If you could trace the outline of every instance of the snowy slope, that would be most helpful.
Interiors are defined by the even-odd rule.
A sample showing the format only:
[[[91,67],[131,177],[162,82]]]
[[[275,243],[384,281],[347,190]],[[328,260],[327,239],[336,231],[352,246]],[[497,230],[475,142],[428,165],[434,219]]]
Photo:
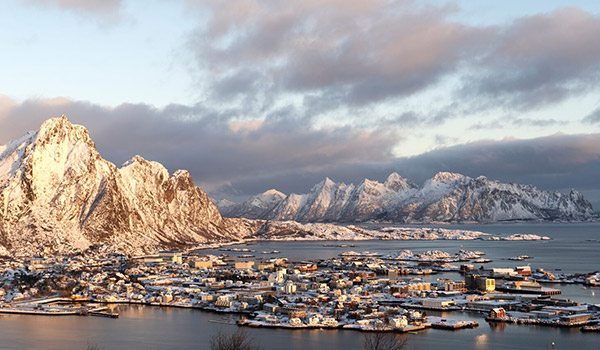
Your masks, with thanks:
[[[222,215],[228,217],[249,217],[261,219],[265,217],[269,213],[286,197],[285,194],[273,189],[261,193],[253,196],[243,203],[234,203],[226,200],[222,200],[217,203],[217,206]]]
[[[0,244],[1,250],[21,255],[66,253],[100,243],[112,245],[123,252],[136,253],[164,248],[183,247],[207,241],[229,240],[249,234],[247,223],[237,220],[224,220],[205,192],[195,187],[188,171],[178,170],[172,175],[160,164],[135,156],[120,168],[101,158],[85,127],[71,124],[65,116],[46,120],[38,131],[30,132],[22,138],[0,147]]]

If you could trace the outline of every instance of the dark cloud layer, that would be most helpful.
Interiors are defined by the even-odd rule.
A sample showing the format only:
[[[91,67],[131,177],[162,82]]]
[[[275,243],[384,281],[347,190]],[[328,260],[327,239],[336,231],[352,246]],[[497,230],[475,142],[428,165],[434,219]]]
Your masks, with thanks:
[[[584,122],[591,124],[596,124],[600,123],[600,108],[598,108],[595,110],[583,119]]]
[[[88,128],[102,155],[118,165],[137,154],[151,160],[159,161],[173,171],[179,168],[188,169],[200,184],[212,188],[243,178],[306,172],[327,173],[330,169],[347,164],[357,164],[373,160],[384,161],[391,158],[391,149],[399,139],[391,130],[377,130],[369,131],[350,128],[315,130],[302,119],[295,118],[293,113],[274,115],[264,120],[236,121],[231,117],[238,113],[218,112],[199,106],[170,105],[161,110],[144,104],[124,104],[114,108],[107,108],[83,102],[77,102],[61,99],[49,100],[30,100],[2,108],[3,113],[0,117],[0,144],[5,143],[32,129],[37,129],[42,122],[51,116],[67,115],[72,122],[84,125]]]
[[[242,198],[274,187],[285,192],[304,192],[327,175],[337,181],[358,182],[365,178],[383,180],[394,171],[419,184],[439,171],[459,172],[473,177],[484,175],[492,179],[536,185],[544,189],[576,188],[589,195],[596,206],[600,205],[600,182],[600,134],[570,135],[558,134],[529,140],[507,139],[499,141],[482,141],[442,148],[409,158],[393,158],[392,149],[400,141],[394,130],[379,130],[369,131],[351,128],[332,130],[314,130],[292,113],[285,114],[265,120],[237,121],[232,118],[234,112],[216,112],[201,106],[171,105],[161,109],[141,104],[124,104],[112,109],[84,102],[56,99],[52,100],[31,100],[20,103],[0,102],[0,144],[5,143],[40,125],[47,117],[67,114],[73,122],[85,125],[89,130],[101,154],[118,165],[137,154],[162,163],[172,171],[180,168],[188,169],[199,184],[219,196]]]
[[[481,59],[474,62],[475,73],[468,75],[464,90],[479,100],[485,99],[489,103],[507,108],[525,109],[559,102],[575,94],[587,92],[596,87],[600,77],[600,46],[591,44],[595,42],[600,34],[600,17],[576,8],[562,8],[550,13],[518,18],[510,25],[499,29],[493,40],[493,49],[484,54]]]
[[[482,141],[442,148],[409,158],[400,158],[387,162],[365,163],[350,167],[343,166],[337,167],[326,174],[315,174],[311,177],[305,176],[288,179],[283,184],[281,179],[268,179],[280,185],[279,189],[288,191],[306,192],[309,187],[327,175],[338,181],[357,182],[367,178],[383,181],[393,171],[419,184],[440,171],[446,171],[460,173],[473,177],[484,175],[491,179],[526,184],[533,184],[545,190],[568,190],[572,187],[583,192],[596,208],[600,208],[600,134],[572,135],[555,134],[551,136],[529,139],[507,139],[499,141]],[[248,179],[238,184],[234,183],[235,188],[259,189],[262,180]]]

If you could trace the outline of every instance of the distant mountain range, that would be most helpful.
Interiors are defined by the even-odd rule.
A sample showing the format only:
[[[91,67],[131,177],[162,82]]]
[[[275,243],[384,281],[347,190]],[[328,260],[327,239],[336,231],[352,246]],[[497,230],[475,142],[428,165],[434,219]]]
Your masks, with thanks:
[[[394,172],[382,183],[366,179],[357,185],[334,182],[328,178],[318,183],[307,194],[291,194],[287,195],[275,190],[270,190],[252,197],[246,201],[238,204],[226,201],[222,201],[217,204],[223,216],[273,220],[293,220],[301,222],[374,222],[419,223],[447,222],[452,223],[468,222],[489,223],[511,221],[587,221],[596,217],[591,205],[579,192],[572,190],[568,193],[542,191],[531,185],[507,184],[491,180],[483,176],[473,178],[456,173],[440,172],[420,186],[413,183]]]

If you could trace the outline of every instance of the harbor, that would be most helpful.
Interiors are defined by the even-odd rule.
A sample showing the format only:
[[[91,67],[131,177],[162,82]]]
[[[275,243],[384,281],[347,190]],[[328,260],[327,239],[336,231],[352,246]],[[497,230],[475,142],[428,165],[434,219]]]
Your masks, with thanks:
[[[386,242],[353,242],[356,247],[323,247],[320,242],[290,243],[257,243],[251,246],[231,246],[240,251],[223,251],[218,248],[188,252],[164,252],[153,257],[137,257],[133,260],[119,255],[105,256],[92,254],[73,259],[33,259],[14,271],[28,271],[29,276],[53,274],[53,280],[71,283],[72,294],[61,301],[73,305],[82,304],[108,306],[107,312],[118,313],[120,318],[71,316],[63,315],[55,320],[81,319],[84,324],[103,319],[116,325],[121,324],[124,310],[136,310],[141,314],[187,315],[201,319],[213,326],[246,327],[252,332],[287,332],[291,334],[327,334],[328,339],[355,339],[361,332],[386,331],[408,334],[413,344],[427,344],[438,339],[444,345],[443,337],[436,332],[456,331],[448,339],[463,339],[462,334],[493,336],[489,332],[506,328],[516,335],[529,332],[554,334],[553,329],[572,330],[584,337],[593,337],[596,317],[592,317],[588,323],[568,327],[552,322],[536,322],[534,318],[567,316],[583,313],[598,314],[594,294],[600,291],[592,285],[598,276],[597,272],[582,272],[566,267],[550,269],[541,250],[536,252],[528,270],[518,263],[502,258],[493,247],[482,246],[485,242],[401,242],[401,249],[394,249]],[[550,295],[501,292],[494,287],[524,281],[562,290],[560,295]],[[18,308],[20,303],[46,299],[56,295],[38,298],[26,289],[4,293],[4,309]],[[486,320],[493,308],[503,308],[509,317],[525,319],[530,321]],[[281,252],[275,256],[241,257],[249,253],[245,249],[269,252],[276,250]],[[40,314],[15,314],[4,313],[2,317],[53,318]],[[478,255],[492,258],[494,263],[477,266],[473,259]],[[585,344],[587,338],[576,338],[574,333],[563,333],[556,339],[577,339]],[[62,277],[70,274],[69,270],[84,271],[76,280]],[[279,333],[265,333],[264,337],[289,337]],[[297,246],[305,247],[303,256],[295,252]],[[43,279],[34,284],[34,289],[44,285]],[[441,244],[452,244],[454,249],[443,248]],[[428,249],[418,248],[427,243]],[[538,242],[542,248],[548,243]],[[514,244],[493,242],[500,245]]]

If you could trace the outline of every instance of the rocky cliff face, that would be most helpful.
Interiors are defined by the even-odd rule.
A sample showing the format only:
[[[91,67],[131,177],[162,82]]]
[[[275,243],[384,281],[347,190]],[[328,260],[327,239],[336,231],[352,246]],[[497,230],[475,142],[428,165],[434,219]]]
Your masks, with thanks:
[[[404,223],[453,222],[482,222],[486,223],[519,220],[546,221],[586,221],[595,217],[591,204],[578,192],[573,190],[568,194],[554,192],[542,191],[530,185],[506,184],[480,177],[474,179],[460,174],[443,172],[426,181],[421,188],[393,172],[383,183],[366,179],[358,185],[337,183],[327,179],[314,186],[306,195],[291,194],[281,200],[272,210],[256,216],[244,214],[252,211],[246,207],[252,205],[247,202],[241,205],[244,209],[231,210],[226,213],[230,216],[279,220],[293,220],[305,222],[353,222],[380,221]]]
[[[124,252],[133,253],[149,252],[162,248],[184,247],[203,242],[226,240],[247,235],[256,227],[247,222],[224,219],[205,193],[194,185],[189,173],[180,169],[172,175],[161,165],[136,156],[118,168],[100,156],[85,127],[72,124],[64,117],[46,120],[38,131],[29,133],[22,138],[0,147],[0,243],[3,253],[31,254],[42,253],[46,254],[63,253],[84,248],[92,244],[107,243]]]

